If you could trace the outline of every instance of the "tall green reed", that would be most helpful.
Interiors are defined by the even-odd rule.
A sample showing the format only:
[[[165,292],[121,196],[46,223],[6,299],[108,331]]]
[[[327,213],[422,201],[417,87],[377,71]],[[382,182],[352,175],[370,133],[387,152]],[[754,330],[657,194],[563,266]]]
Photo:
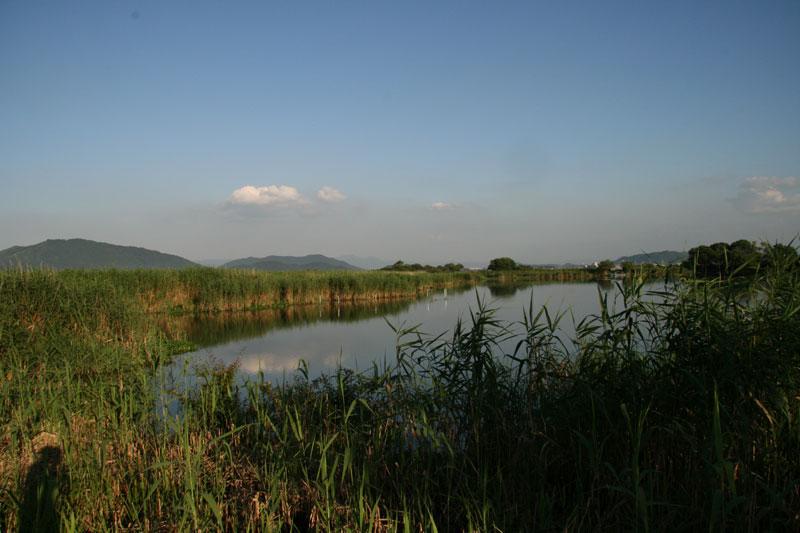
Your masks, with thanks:
[[[156,369],[174,352],[174,342],[142,310],[163,310],[178,302],[195,310],[259,301],[258,290],[307,292],[334,285],[339,294],[365,287],[425,287],[417,280],[358,281],[354,278],[281,278],[235,273],[78,273],[19,272],[0,275],[0,413],[4,422],[0,447],[0,527],[21,529],[42,518],[55,516],[64,530],[128,529],[337,530],[476,530],[629,529],[634,530],[717,529],[796,529],[800,504],[800,396],[800,280],[794,266],[773,264],[750,279],[685,280],[656,289],[635,279],[620,285],[617,300],[599,295],[601,310],[595,317],[575,317],[530,303],[517,325],[498,321],[489,304],[482,301],[447,334],[426,336],[420,327],[398,327],[397,363],[360,373],[345,369],[312,380],[303,370],[282,384],[265,375],[242,384],[234,367],[210,367],[200,373],[200,386],[181,393],[181,416],[165,417],[157,409]],[[571,319],[576,333],[567,336],[562,325]]]

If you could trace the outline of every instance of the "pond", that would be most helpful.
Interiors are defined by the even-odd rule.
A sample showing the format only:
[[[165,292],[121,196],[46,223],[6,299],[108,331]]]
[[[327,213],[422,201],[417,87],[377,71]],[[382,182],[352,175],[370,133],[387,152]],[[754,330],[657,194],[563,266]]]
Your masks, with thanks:
[[[394,301],[361,305],[318,305],[296,306],[275,310],[180,318],[170,326],[182,330],[188,339],[198,345],[199,349],[176,358],[167,372],[184,375],[197,365],[237,363],[242,377],[263,373],[267,380],[278,381],[289,378],[304,361],[312,378],[329,372],[340,366],[360,371],[392,364],[396,354],[397,335],[389,324],[399,327],[419,326],[419,330],[432,335],[451,332],[459,318],[469,321],[471,311],[477,308],[479,300],[495,311],[495,317],[503,322],[514,323],[522,320],[524,311],[533,301],[534,313],[545,304],[553,316],[558,310],[567,311],[560,325],[566,342],[574,331],[573,322],[600,311],[599,294],[607,295],[610,302],[620,293],[613,283],[550,283],[542,284],[481,286],[459,291],[439,291],[415,300]],[[517,340],[509,340],[499,348],[512,352]]]

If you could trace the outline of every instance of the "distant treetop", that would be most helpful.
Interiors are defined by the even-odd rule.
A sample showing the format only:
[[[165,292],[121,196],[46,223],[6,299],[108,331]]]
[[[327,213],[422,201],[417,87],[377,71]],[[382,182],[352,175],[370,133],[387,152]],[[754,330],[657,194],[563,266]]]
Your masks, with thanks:
[[[437,272],[458,272],[464,269],[463,263],[449,263],[442,265],[435,266],[427,265],[423,265],[419,263],[408,264],[403,262],[402,260],[398,260],[394,264],[386,266],[380,269],[386,271],[405,271],[410,272],[414,271]]]
[[[730,243],[720,242],[709,245],[702,245],[689,250],[687,260],[683,263],[684,267],[694,272],[697,277],[725,277],[745,275],[751,275],[762,268],[775,266],[779,264],[791,268],[796,268],[798,264],[798,253],[795,247],[791,245],[763,243],[759,244],[742,239]]]
[[[513,258],[505,257],[499,257],[491,260],[488,266],[488,270],[499,271],[515,270],[520,267]]]

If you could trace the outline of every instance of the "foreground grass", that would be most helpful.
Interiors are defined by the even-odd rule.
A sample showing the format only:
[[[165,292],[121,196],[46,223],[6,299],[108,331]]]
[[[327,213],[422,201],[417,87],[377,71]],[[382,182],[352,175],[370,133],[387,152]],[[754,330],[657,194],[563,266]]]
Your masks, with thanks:
[[[520,320],[525,330],[514,353],[496,356],[497,341],[511,334],[482,304],[446,338],[398,330],[398,365],[360,375],[344,370],[314,381],[301,371],[293,382],[277,386],[264,379],[237,386],[234,368],[206,368],[199,387],[180,396],[183,417],[165,419],[158,406],[157,368],[181,347],[144,312],[185,306],[197,310],[251,305],[268,286],[280,296],[281,283],[206,272],[77,273],[19,272],[0,274],[0,528],[7,530],[201,529],[250,530],[505,530],[711,530],[800,529],[800,277],[796,270],[779,265],[751,280],[685,281],[656,295],[644,295],[641,282],[624,285],[620,302],[604,302],[602,314],[578,322],[574,343],[563,344],[557,334],[566,316],[531,306]],[[419,281],[378,279],[393,291],[422,289]],[[294,279],[322,294],[332,282]]]

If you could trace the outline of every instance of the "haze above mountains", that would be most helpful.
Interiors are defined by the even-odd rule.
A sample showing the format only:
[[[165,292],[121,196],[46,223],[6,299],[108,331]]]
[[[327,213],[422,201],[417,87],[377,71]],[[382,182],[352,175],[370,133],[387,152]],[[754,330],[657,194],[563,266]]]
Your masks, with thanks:
[[[29,246],[16,246],[0,251],[0,268],[19,267],[44,267],[56,269],[96,269],[107,268],[130,269],[177,269],[204,266],[179,256],[139,247],[118,245],[77,238],[73,239],[51,239]],[[318,254],[302,256],[285,256],[271,255],[259,258],[255,257],[242,258],[230,261],[218,260],[202,261],[206,265],[223,267],[272,271],[325,270],[355,270],[379,268],[391,263],[375,257],[362,257],[350,255],[333,258]],[[617,258],[616,262],[649,263],[673,263],[685,259],[686,252],[665,251],[639,254]]]

